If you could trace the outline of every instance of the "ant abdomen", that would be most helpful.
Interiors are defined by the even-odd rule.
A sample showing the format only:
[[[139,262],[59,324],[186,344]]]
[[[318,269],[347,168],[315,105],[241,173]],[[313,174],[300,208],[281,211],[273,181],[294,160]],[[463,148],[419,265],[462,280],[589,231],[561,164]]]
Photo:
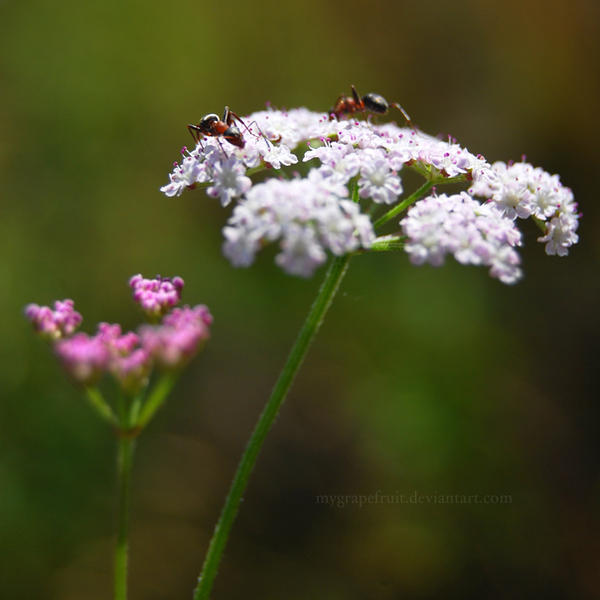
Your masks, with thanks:
[[[374,93],[369,93],[362,97],[365,108],[369,111],[380,114],[384,114],[388,112],[389,106],[387,101],[381,95]]]
[[[230,143],[239,148],[244,148],[245,144],[245,141],[239,129],[235,126],[231,125],[222,134],[225,139]]]

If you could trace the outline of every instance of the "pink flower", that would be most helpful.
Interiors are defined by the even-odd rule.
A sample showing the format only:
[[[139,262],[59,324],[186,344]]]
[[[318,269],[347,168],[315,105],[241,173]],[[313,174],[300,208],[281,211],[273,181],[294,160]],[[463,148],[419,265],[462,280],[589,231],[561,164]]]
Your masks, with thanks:
[[[96,337],[103,342],[112,354],[123,356],[130,354],[139,343],[139,336],[133,332],[128,332],[122,335],[121,325],[117,324],[111,324],[102,322],[98,324],[98,332]]]
[[[39,306],[36,304],[28,304],[25,308],[25,315],[32,323],[36,331],[43,337],[47,339],[54,340],[70,336],[82,322],[82,316],[74,310],[74,300],[66,299],[54,302],[54,310],[46,306]]]
[[[135,394],[147,384],[149,375],[152,365],[152,358],[145,348],[137,348],[127,355],[113,356],[110,360],[110,370],[121,386],[123,390],[131,394]]]
[[[193,308],[186,306],[174,310],[163,319],[162,326],[145,326],[140,329],[141,345],[158,364],[165,368],[174,369],[182,367],[198,352],[202,345],[210,336],[209,328],[212,322],[212,317],[206,306],[200,305]]]
[[[134,297],[151,317],[163,316],[162,324],[158,326],[144,326],[137,332],[123,332],[121,324],[102,322],[98,324],[96,334],[92,336],[85,333],[71,334],[82,319],[73,309],[73,300],[56,301],[55,310],[33,304],[28,305],[25,309],[25,314],[39,332],[54,342],[54,351],[69,375],[77,382],[86,386],[96,385],[104,374],[110,374],[125,393],[131,396],[136,395],[147,386],[152,369],[155,364],[168,368],[179,368],[188,362],[200,349],[204,341],[209,338],[212,317],[206,305],[198,305],[193,308],[186,306],[169,311],[179,300],[184,283],[181,277],[145,279],[140,275],[131,277],[130,284],[134,291]]]
[[[150,317],[155,318],[164,314],[174,306],[179,303],[184,283],[183,279],[179,277],[167,278],[157,276],[153,279],[146,279],[140,274],[134,276],[130,279],[129,284],[133,290],[133,298]]]
[[[96,383],[108,366],[110,355],[106,345],[97,337],[91,337],[84,333],[78,333],[72,337],[58,341],[55,345],[55,351],[59,359],[71,377],[76,381],[85,385],[90,385]]]

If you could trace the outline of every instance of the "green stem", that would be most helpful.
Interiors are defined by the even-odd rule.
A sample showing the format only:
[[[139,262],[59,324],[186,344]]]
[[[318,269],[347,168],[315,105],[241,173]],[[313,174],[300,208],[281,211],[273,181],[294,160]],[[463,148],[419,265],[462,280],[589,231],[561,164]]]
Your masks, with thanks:
[[[536,225],[540,230],[542,233],[546,234],[547,232],[547,222],[540,219],[536,217],[533,217],[533,220]]]
[[[126,600],[127,594],[128,550],[129,509],[131,474],[135,439],[123,436],[119,438],[117,470],[118,474],[118,533],[114,561],[114,600]]]
[[[405,236],[397,236],[392,235],[388,236],[384,236],[376,238],[369,248],[363,251],[366,252],[380,252],[396,250],[403,249],[404,247]]]
[[[415,202],[430,190],[436,183],[434,180],[428,180],[412,194],[406,198],[383,215],[378,219],[377,219],[373,225],[374,229],[377,229],[399,214]]]
[[[268,401],[263,410],[254,429],[238,466],[218,522],[215,528],[193,598],[195,600],[208,600],[221,558],[243,494],[263,443],[293,382],[295,376],[321,324],[345,273],[350,259],[350,254],[334,259],[331,264],[316,298],[293,346]]]
[[[137,428],[141,429],[147,425],[157,411],[162,405],[172,389],[177,379],[178,372],[170,371],[163,374],[154,387],[151,394],[141,409],[139,416],[133,415],[134,420],[132,424]]]
[[[461,183],[467,182],[466,175],[460,175],[453,177],[446,177],[429,175],[430,178],[419,188],[412,194],[391,209],[374,222],[373,227],[377,229],[402,212],[427,193],[433,186]],[[428,174],[422,173],[425,177]]]
[[[99,416],[112,425],[117,426],[119,422],[113,410],[104,398],[98,388],[94,387],[86,387],[85,390],[87,398],[90,404],[99,415]]]

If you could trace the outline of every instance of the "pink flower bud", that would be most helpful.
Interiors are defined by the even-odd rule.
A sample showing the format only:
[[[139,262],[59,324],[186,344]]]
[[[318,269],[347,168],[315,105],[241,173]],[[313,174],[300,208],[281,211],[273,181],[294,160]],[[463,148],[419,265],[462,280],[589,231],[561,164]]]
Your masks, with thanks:
[[[97,382],[108,365],[110,355],[104,343],[96,337],[91,337],[84,333],[79,333],[70,338],[58,341],[55,345],[55,352],[70,376],[76,381],[85,385],[93,384]]]
[[[82,322],[82,316],[74,310],[74,300],[66,299],[54,302],[54,310],[46,306],[39,306],[36,304],[29,304],[24,308],[25,315],[32,323],[36,331],[43,337],[50,340],[55,340],[70,336]]]
[[[174,369],[182,367],[199,351],[204,341],[208,339],[210,335],[209,327],[212,322],[212,317],[206,306],[200,305],[193,308],[186,306],[174,310],[163,319],[163,324],[159,326],[146,326],[140,329],[141,346],[164,368]]]
[[[155,318],[165,314],[180,301],[182,289],[185,283],[181,277],[165,278],[158,276],[153,279],[146,279],[140,274],[134,276],[130,279],[129,284],[133,290],[133,298],[150,318]]]

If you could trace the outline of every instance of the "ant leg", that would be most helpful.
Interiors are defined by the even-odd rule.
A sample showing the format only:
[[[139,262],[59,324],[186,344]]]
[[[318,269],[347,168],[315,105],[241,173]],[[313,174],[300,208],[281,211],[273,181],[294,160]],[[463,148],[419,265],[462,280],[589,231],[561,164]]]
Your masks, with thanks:
[[[403,107],[399,104],[397,103],[393,103],[390,105],[398,109],[402,114],[407,123],[413,131],[417,131],[416,127],[413,123],[410,117]]]
[[[251,136],[259,137],[252,133],[248,126],[237,114],[230,110],[228,115],[232,122],[235,120],[242,124],[242,125]],[[270,142],[261,129],[256,121],[251,121],[250,125],[254,124],[257,128],[261,135],[268,145],[270,145]],[[229,125],[232,123],[228,123]]]
[[[228,109],[228,115],[229,121],[227,121],[227,124],[230,125],[235,121],[233,120],[237,121],[242,124],[242,125],[246,130],[249,134],[254,135],[249,129],[245,122],[235,113],[232,111]],[[256,123],[254,120],[252,123]]]
[[[220,139],[217,137],[216,139],[222,151],[226,158],[229,158],[229,156],[225,151]]]
[[[357,106],[361,104],[361,100],[360,96],[359,96],[355,86],[353,85],[351,85],[352,93],[354,101],[356,102]]]
[[[222,120],[230,126],[235,122],[233,121],[238,121],[246,130],[250,135],[257,137],[249,128],[243,120],[226,105]],[[249,124],[255,124],[261,135],[268,145],[270,143],[258,125],[258,124],[255,120]]]
[[[339,116],[341,113],[338,108],[342,105],[344,99],[344,95],[340,95],[335,102],[333,107],[328,111],[328,117],[330,121],[334,120],[339,121]]]
[[[187,126],[188,130],[192,136],[196,144],[200,143],[200,136],[201,134],[200,129],[197,125],[189,124]]]
[[[255,125],[259,132],[261,137],[266,141],[267,146],[271,146],[273,144],[272,143],[262,131],[260,127],[257,122],[257,121],[253,120],[255,121],[250,122],[250,125]],[[279,136],[279,141],[281,140],[281,136]],[[251,133],[249,129],[247,130]],[[246,127],[245,123],[244,126]]]
[[[205,148],[202,140],[204,136],[201,131],[199,127],[195,125],[189,124],[187,127],[196,145],[200,145],[202,152]]]

